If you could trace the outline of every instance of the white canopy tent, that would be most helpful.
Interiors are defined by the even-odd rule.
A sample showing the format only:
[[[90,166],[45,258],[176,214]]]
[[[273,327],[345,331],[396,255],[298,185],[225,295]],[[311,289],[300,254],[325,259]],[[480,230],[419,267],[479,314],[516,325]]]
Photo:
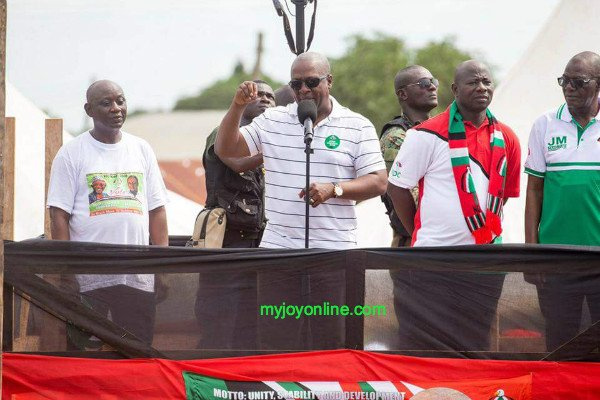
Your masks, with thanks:
[[[585,50],[600,53],[600,31],[597,26],[600,19],[600,0],[562,0],[559,4],[520,60],[512,68],[496,91],[491,109],[498,118],[512,127],[518,136],[521,143],[523,163],[527,155],[527,146],[529,133],[535,119],[543,113],[564,103],[562,91],[555,80],[562,74],[567,63],[572,56]],[[524,212],[527,176],[522,175],[520,198],[509,200],[504,215],[504,242],[520,243],[524,241]]]

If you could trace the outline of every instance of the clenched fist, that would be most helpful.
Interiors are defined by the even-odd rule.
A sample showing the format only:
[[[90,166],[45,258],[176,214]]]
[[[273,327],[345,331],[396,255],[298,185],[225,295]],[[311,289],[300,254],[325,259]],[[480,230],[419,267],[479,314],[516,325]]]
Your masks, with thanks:
[[[245,106],[257,99],[258,95],[258,87],[256,83],[251,81],[245,81],[239,86],[235,94],[233,101],[236,104],[240,106]]]

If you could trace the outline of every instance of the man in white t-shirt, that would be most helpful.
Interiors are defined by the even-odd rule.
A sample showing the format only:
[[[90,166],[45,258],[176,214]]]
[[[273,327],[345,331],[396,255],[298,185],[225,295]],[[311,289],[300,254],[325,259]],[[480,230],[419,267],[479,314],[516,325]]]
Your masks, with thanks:
[[[147,142],[121,130],[127,114],[127,104],[122,89],[114,82],[103,80],[91,84],[86,94],[85,112],[93,119],[93,128],[70,141],[60,149],[53,162],[50,180],[47,205],[50,210],[52,239],[104,243],[139,245],[149,245],[149,238],[153,245],[168,246],[168,237],[165,205],[167,201],[165,186],[153,151]],[[78,275],[77,279],[83,300],[99,313],[110,316],[112,321],[148,344],[152,342],[155,311],[154,275]],[[135,195],[130,186],[136,181]]]
[[[296,101],[311,100],[316,103],[317,111],[312,144],[309,196],[311,202],[309,244],[311,248],[343,249],[356,247],[356,234],[357,222],[354,203],[384,194],[386,187],[386,172],[375,129],[369,120],[341,105],[329,94],[334,79],[327,58],[321,54],[309,52],[298,56],[292,64],[290,86],[293,90]],[[271,108],[240,129],[240,120],[246,106],[257,98],[257,85],[253,82],[243,82],[238,88],[231,105],[220,126],[215,145],[216,154],[222,157],[242,157],[262,152],[265,169],[265,211],[268,220],[260,246],[272,248],[303,248],[305,243],[305,197],[306,161],[303,126],[298,120],[298,104],[294,102],[285,107]],[[337,271],[329,272],[324,268],[318,273],[311,273],[309,280],[282,274],[265,273],[259,275],[259,304],[297,304],[307,301],[315,305],[327,301],[331,304],[343,303],[343,278]],[[294,324],[292,319],[275,321],[265,330],[266,317],[259,322],[259,339],[261,347],[273,349],[291,348],[300,342],[301,327]],[[306,348],[335,348],[341,346],[341,325],[335,326],[336,317],[322,317],[311,325],[313,341]]]

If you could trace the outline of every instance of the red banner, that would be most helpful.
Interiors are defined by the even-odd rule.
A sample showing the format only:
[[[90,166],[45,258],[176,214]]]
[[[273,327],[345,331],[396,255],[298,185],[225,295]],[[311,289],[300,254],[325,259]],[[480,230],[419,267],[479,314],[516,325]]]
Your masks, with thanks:
[[[221,359],[176,361],[154,359],[114,360],[82,359],[10,354],[3,354],[3,399],[188,399],[195,398],[208,399],[211,392],[190,387],[190,376],[198,382],[205,378],[218,383],[220,388],[235,387],[236,396],[241,399],[247,398],[240,386],[263,385],[266,389],[252,389],[250,398],[270,391],[272,395],[262,394],[263,398],[289,398],[291,392],[279,392],[277,388],[300,388],[305,391],[319,389],[316,393],[321,395],[326,385],[336,384],[340,386],[341,395],[331,388],[323,398],[365,399],[385,397],[368,393],[384,391],[389,398],[391,390],[379,389],[394,386],[397,399],[438,399],[502,400],[557,399],[600,400],[600,363],[495,361],[481,360],[416,358],[347,350],[330,351]],[[223,399],[227,389],[219,389],[218,395]],[[299,399],[309,395],[295,391]]]

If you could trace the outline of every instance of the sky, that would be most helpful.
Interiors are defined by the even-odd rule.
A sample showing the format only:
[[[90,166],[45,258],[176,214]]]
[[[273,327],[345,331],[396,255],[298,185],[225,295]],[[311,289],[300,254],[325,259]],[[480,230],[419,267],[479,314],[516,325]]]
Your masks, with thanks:
[[[85,92],[92,80],[111,79],[122,85],[127,98],[130,112],[139,109],[171,109],[179,97],[193,94],[217,80],[228,76],[239,59],[250,70],[254,63],[257,32],[264,32],[263,72],[283,82],[289,81],[289,67],[294,58],[285,41],[281,18],[277,16],[271,0],[8,0],[7,57],[7,79],[39,107],[64,120],[65,127],[76,134],[84,124]],[[456,37],[458,47],[482,56],[496,68],[500,80],[520,58],[552,12],[559,0],[376,0],[318,0],[315,35],[311,49],[333,57],[341,56],[347,47],[347,38],[354,34],[372,35],[381,32],[404,39],[410,47],[417,47],[449,36]],[[306,10],[307,32],[313,6],[309,5]],[[291,12],[296,13],[291,0],[287,0]]]

